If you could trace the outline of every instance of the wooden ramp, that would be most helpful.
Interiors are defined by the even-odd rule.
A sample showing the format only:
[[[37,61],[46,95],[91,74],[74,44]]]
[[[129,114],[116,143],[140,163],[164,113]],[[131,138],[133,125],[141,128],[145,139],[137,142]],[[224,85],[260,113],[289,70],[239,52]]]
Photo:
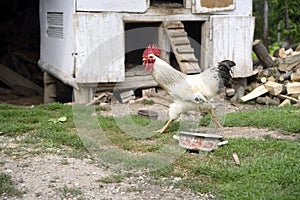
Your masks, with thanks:
[[[195,57],[194,53],[194,49],[192,48],[183,24],[181,21],[172,21],[168,22],[163,22],[164,27],[174,53],[177,61],[182,72],[187,74],[191,74],[200,73],[200,68],[198,63],[198,59]]]

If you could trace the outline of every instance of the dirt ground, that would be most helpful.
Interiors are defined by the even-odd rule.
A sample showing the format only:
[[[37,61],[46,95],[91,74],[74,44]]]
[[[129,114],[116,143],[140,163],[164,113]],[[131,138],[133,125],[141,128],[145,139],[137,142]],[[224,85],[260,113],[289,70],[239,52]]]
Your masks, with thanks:
[[[142,171],[138,171],[130,176],[125,176],[125,178],[119,182],[105,183],[99,181],[101,178],[121,174],[119,172],[104,166],[90,158],[80,159],[62,156],[58,154],[41,154],[35,155],[31,153],[25,153],[19,156],[8,155],[0,152],[1,161],[0,164],[0,171],[11,175],[16,183],[18,188],[26,192],[22,199],[28,200],[37,199],[210,199],[213,197],[208,194],[198,194],[188,190],[183,190],[173,185],[182,178],[176,177],[162,180],[158,182],[153,181],[150,177],[146,176]],[[125,105],[113,101],[111,108],[101,112],[102,115],[121,115],[136,113],[141,109],[156,111],[159,115],[159,119],[163,120],[167,119],[168,105],[169,103],[167,94],[163,93],[159,95],[163,98],[152,97],[152,101],[159,102],[153,105],[145,105],[140,103],[140,101],[133,101]],[[222,129],[224,138],[250,137],[258,139],[264,139],[265,135],[279,139],[295,139],[296,135],[285,135],[277,131],[272,131],[265,129],[259,129],[251,127],[241,128],[236,127]],[[11,95],[12,96],[0,97],[0,102],[3,102],[25,106],[30,106],[42,103],[42,97],[39,96],[26,98],[21,98]],[[13,141],[17,139],[5,137],[0,135],[0,149],[11,149],[12,151],[20,147]],[[226,105],[227,112],[234,112],[240,110],[246,110],[261,107],[257,105],[224,104],[222,108]],[[195,121],[199,120],[200,114],[192,112],[187,115],[183,115],[180,120],[186,120]],[[6,194],[2,194],[1,199],[19,199],[7,197]],[[30,152],[30,149],[24,149],[25,152]]]

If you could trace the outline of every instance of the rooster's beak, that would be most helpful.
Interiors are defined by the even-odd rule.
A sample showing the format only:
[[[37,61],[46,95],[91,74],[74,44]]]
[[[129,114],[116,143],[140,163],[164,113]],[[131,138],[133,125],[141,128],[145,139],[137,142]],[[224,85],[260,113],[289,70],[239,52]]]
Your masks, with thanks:
[[[144,62],[148,59],[144,58],[143,57],[142,62]]]

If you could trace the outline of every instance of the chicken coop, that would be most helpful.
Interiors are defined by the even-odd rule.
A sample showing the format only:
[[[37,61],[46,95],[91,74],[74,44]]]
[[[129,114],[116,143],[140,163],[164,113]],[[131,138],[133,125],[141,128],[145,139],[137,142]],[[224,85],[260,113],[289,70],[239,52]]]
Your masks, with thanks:
[[[130,70],[142,64],[141,57],[144,48],[149,44],[158,44],[162,51],[161,58],[185,73],[190,74],[198,73],[220,61],[226,59],[233,60],[237,65],[233,70],[234,78],[242,78],[252,75],[252,46],[254,27],[254,18],[252,14],[252,0],[121,0],[40,0],[40,13],[41,45],[39,67],[44,71],[45,99],[56,98],[57,95],[53,85],[53,79],[57,79],[72,88],[76,103],[86,103],[91,101],[96,88],[104,89],[111,87],[115,84],[127,80],[127,87],[139,87],[144,88],[156,86],[150,75],[138,70]]]

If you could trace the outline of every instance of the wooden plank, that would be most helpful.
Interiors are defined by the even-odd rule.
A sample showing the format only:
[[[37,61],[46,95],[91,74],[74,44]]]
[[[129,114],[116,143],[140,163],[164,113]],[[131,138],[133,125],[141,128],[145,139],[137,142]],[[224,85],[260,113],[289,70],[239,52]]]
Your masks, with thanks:
[[[293,103],[297,103],[300,101],[292,97],[285,95],[280,94],[277,96],[281,99],[287,99],[291,101]]]
[[[194,53],[194,49],[189,47],[180,47],[176,49],[177,53],[181,54],[184,53]]]
[[[141,89],[156,87],[159,85],[154,81],[154,80],[151,75],[146,75],[148,76],[142,76],[126,77],[125,81],[116,83],[99,83],[97,89],[98,92],[111,91],[122,91],[127,90],[140,88]]]
[[[293,83],[288,83],[286,84],[287,94],[296,94],[300,93],[300,82],[291,82]]]
[[[186,55],[179,54],[177,60],[180,62],[198,62],[198,59],[193,55],[195,54],[184,54]]]
[[[278,107],[281,107],[287,105],[291,105],[291,101],[289,99],[285,99]]]
[[[253,91],[242,97],[241,98],[242,101],[245,102],[251,100],[260,96],[268,92],[268,90],[264,85],[260,85],[260,86],[254,89]]]
[[[171,37],[186,37],[187,35],[187,34],[184,30],[183,28],[182,31],[178,30],[179,31],[175,30],[169,30],[169,33]]]
[[[164,24],[165,28],[170,29],[183,29],[184,27],[183,23],[180,22],[182,21],[167,21],[169,22],[164,22]]]
[[[163,23],[166,29],[166,32],[177,61],[182,72],[185,73],[191,74],[198,73],[200,72],[200,68],[198,63],[198,59],[195,57],[193,48],[191,47],[189,39],[187,38],[187,34],[184,30],[184,24],[179,21],[175,21],[172,26],[169,24],[172,22],[165,22]],[[181,28],[177,30],[172,29],[168,29],[168,27],[176,27],[175,26],[175,24],[183,28]]]
[[[235,164],[240,166],[240,164],[241,164],[238,156],[237,153],[233,153],[232,156],[235,163]]]
[[[103,0],[77,0],[76,2],[78,11],[89,11],[96,12],[94,11],[109,12],[125,12],[142,13],[146,11],[148,6],[146,1],[144,0],[115,0],[111,1]]]
[[[171,43],[173,43],[175,45],[186,45],[190,44],[190,42],[187,37],[183,37],[185,38],[181,37],[179,38],[177,40],[177,38],[171,41]]]
[[[78,56],[75,56],[76,60],[75,72],[76,82],[81,83],[115,82],[124,81],[125,77],[125,36],[124,34],[119,34],[124,32],[122,14],[116,13],[99,13],[95,14],[87,13],[76,13],[74,16],[74,20],[73,24],[77,27],[74,29],[76,37],[75,44],[75,49],[78,50]],[[134,31],[129,33],[128,38],[138,33]]]
[[[20,88],[16,86],[21,86],[24,88],[28,88],[32,93],[32,90],[36,91],[37,94],[42,95],[43,93],[43,88],[37,85],[36,84],[20,75],[9,68],[2,64],[0,64],[0,72],[1,70],[0,76],[0,80],[7,85],[12,88],[16,88],[18,89]],[[13,90],[12,92],[14,92]]]
[[[211,16],[212,26],[212,38],[210,39],[211,43],[211,53],[210,51],[211,59],[210,66],[213,66],[217,63],[223,60],[233,60],[236,64],[236,66],[232,68],[234,77],[239,78],[248,77],[252,75],[253,71],[252,50],[252,46],[254,27],[254,18],[250,16],[218,16],[214,15]]]
[[[184,71],[182,71],[183,73],[190,74],[194,74],[199,73],[200,68],[199,70],[198,66],[199,67],[198,63],[186,62],[181,62],[180,64],[183,70],[184,68]]]

